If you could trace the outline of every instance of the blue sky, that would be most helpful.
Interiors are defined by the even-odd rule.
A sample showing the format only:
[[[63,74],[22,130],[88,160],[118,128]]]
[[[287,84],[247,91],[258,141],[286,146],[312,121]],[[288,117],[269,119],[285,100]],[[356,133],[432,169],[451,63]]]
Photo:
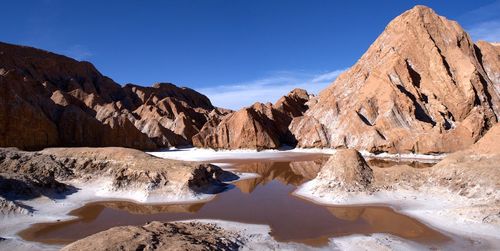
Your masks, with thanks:
[[[274,101],[294,87],[301,87],[315,93],[330,83],[343,70],[354,64],[381,32],[390,20],[416,4],[422,4],[432,7],[440,14],[458,21],[472,36],[474,40],[483,39],[500,42],[500,1],[489,0],[461,1],[328,1],[312,0],[296,1],[261,0],[252,1],[234,0],[132,1],[78,1],[46,0],[28,1],[18,0],[2,3],[0,41],[37,47],[91,62],[104,74],[121,84],[132,83],[149,86],[155,82],[170,82],[195,89],[209,96],[215,105],[236,109],[251,104],[255,101]]]

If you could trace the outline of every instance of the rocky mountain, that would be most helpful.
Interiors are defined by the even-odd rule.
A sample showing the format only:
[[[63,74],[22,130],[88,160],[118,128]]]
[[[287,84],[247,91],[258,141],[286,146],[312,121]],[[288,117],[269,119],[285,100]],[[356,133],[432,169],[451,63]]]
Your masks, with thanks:
[[[229,114],[223,117],[217,116],[208,121],[199,132],[192,138],[193,146],[220,149],[274,149],[279,147],[283,144],[295,145],[295,141],[288,128],[293,117],[301,116],[306,111],[308,107],[306,103],[311,96],[304,90],[300,89],[294,89],[290,93],[278,100],[275,104],[267,103],[256,103],[251,106]]]
[[[499,60],[499,47],[485,42],[474,44],[469,36],[458,23],[436,14],[432,9],[422,6],[416,6],[393,20],[354,66],[339,76],[331,85],[321,92],[304,116],[295,118],[289,128],[298,141],[298,147],[315,147],[352,148],[374,152],[405,153],[425,153],[450,152],[465,148],[478,140],[488,128],[497,122],[500,115]]]
[[[187,145],[191,143],[191,137],[197,133],[208,119],[211,112],[213,116],[226,113],[221,109],[217,110],[206,96],[188,88],[182,88],[166,83],[158,83],[149,88],[129,84],[123,87],[100,73],[90,62],[80,62],[70,58],[34,48],[0,43],[0,146],[13,146],[25,149],[39,149],[51,146],[119,146],[143,149],[154,149],[160,147]]]
[[[480,139],[486,130],[498,121],[500,114],[500,45],[481,41],[474,44],[468,34],[455,22],[438,15],[431,8],[416,6],[393,20],[354,66],[339,76],[336,81],[312,99],[305,90],[296,89],[273,104],[258,103],[235,112],[214,107],[206,96],[188,88],[181,88],[169,83],[159,83],[149,87],[128,84],[123,87],[101,73],[91,64],[33,48],[0,43],[0,146],[13,146],[25,149],[39,149],[51,146],[119,146],[143,149],[190,145],[219,149],[274,149],[286,144],[307,147],[353,148],[373,152],[406,153],[426,153],[451,152],[463,149]]]

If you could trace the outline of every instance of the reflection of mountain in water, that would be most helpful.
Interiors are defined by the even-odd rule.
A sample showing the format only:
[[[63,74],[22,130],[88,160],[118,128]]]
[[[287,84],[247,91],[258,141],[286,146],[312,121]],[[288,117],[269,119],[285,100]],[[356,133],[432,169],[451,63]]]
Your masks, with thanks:
[[[329,157],[330,156],[323,156],[323,157],[310,161],[304,161],[292,162],[290,163],[290,167],[293,172],[301,175],[305,179],[301,184],[304,182],[315,178],[318,173],[323,165],[328,161]]]
[[[241,172],[254,173],[259,174],[260,177],[239,181],[234,184],[244,193],[252,193],[258,185],[264,185],[273,180],[276,180],[286,185],[298,186],[316,177],[322,166],[328,161],[329,155],[323,155],[311,160],[286,162],[278,161],[280,162],[265,161],[253,162],[240,164],[236,164],[234,168]],[[433,166],[435,163],[430,162],[428,163],[416,161],[395,160],[376,158],[371,158],[366,160],[370,166],[385,167],[390,167],[396,165],[408,165],[414,168],[424,168]]]
[[[153,204],[143,204],[127,203],[105,202],[101,202],[100,204],[107,208],[122,210],[126,211],[133,214],[145,214],[168,213],[194,213],[198,211],[202,208],[205,203],[185,204],[165,204],[161,205]]]
[[[276,180],[286,185],[298,186],[315,177],[324,163],[329,159],[326,155],[315,160],[307,161],[285,162],[258,162],[238,165],[235,167],[239,172],[255,173],[260,175],[254,179],[249,179],[236,182],[235,185],[244,193],[251,193],[259,185],[264,185],[273,180]]]
[[[382,168],[389,167],[397,165],[407,165],[414,168],[426,168],[431,167],[437,163],[432,161],[426,162],[411,160],[397,160],[378,158],[367,158],[366,160],[367,162],[371,167],[376,166]]]
[[[85,214],[85,217],[83,218],[85,222],[90,222],[98,218],[99,216],[105,208],[105,206],[101,205],[97,204],[87,204],[86,207],[83,207],[72,211],[70,214],[75,216],[80,215],[83,213]],[[88,210],[87,205],[92,209],[90,210]]]
[[[218,195],[212,200],[202,203],[166,204],[137,204],[125,201],[103,202],[90,203],[72,212],[77,218],[67,221],[37,224],[19,233],[23,238],[48,243],[68,243],[114,226],[133,225],[143,225],[147,222],[155,220],[164,222],[195,219],[214,219],[247,223],[269,225],[272,237],[279,241],[292,241],[321,246],[327,244],[330,237],[357,234],[388,233],[413,240],[431,241],[446,241],[447,237],[417,221],[400,214],[389,208],[372,206],[334,207],[319,205],[292,195],[295,187],[315,177],[322,166],[326,163],[328,156],[315,156],[314,160],[306,159],[284,161],[242,160],[238,163],[232,163],[237,171],[256,173],[261,177],[234,182],[239,189],[230,189]]]
[[[377,232],[395,234],[404,238],[415,239],[420,239],[431,238],[431,234],[425,225],[411,218],[399,214],[388,212],[393,210],[388,208],[378,207],[328,207],[328,209],[336,218],[348,221],[355,222],[355,221],[364,222],[367,226],[366,232]]]

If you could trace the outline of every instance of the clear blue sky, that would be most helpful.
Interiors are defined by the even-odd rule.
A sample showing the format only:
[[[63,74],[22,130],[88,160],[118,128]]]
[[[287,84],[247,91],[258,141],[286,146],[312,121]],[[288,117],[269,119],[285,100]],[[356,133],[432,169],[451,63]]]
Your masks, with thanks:
[[[28,1],[19,0],[2,2],[0,41],[28,45],[60,53],[82,60],[90,61],[104,74],[123,84],[128,82],[144,85],[162,81],[193,88],[210,95],[216,105],[237,108],[252,101],[272,101],[286,90],[296,86],[305,87],[314,92],[324,87],[342,70],[352,65],[384,29],[390,20],[416,4],[422,4],[432,7],[440,14],[455,20],[472,33],[474,39],[500,40],[500,1],[485,0],[465,1],[282,1],[273,0],[259,1],[218,0],[180,1],[84,1],[43,0]]]

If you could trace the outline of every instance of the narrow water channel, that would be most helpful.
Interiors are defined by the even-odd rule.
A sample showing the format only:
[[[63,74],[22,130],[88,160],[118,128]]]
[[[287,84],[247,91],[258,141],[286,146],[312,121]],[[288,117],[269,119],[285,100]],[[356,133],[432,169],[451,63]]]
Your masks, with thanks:
[[[44,243],[61,244],[69,243],[95,233],[115,226],[128,225],[142,225],[150,221],[170,221],[194,219],[213,219],[270,225],[272,235],[277,241],[303,243],[313,246],[328,245],[328,238],[356,234],[387,233],[425,244],[431,247],[445,242],[450,239],[441,233],[410,217],[398,213],[389,207],[382,205],[358,206],[329,206],[319,205],[292,195],[297,186],[315,177],[321,166],[327,160],[327,156],[316,154],[303,155],[292,156],[287,159],[217,160],[216,163],[226,163],[233,169],[243,172],[258,173],[259,177],[235,182],[228,190],[217,195],[215,199],[204,203],[146,205],[123,201],[108,201],[91,203],[70,213],[78,218],[66,221],[36,224],[18,234],[25,239]]]

